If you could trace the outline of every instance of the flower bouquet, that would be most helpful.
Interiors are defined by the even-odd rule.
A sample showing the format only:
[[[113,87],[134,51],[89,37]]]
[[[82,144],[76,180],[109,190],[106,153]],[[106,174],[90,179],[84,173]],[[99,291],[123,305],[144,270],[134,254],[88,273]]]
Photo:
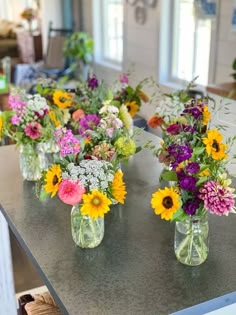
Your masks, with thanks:
[[[129,83],[129,76],[126,74],[120,74],[119,79],[119,83],[114,89],[114,99],[123,104],[126,106],[131,117],[134,117],[140,109],[142,102],[147,103],[149,102],[149,98],[145,92],[143,90],[143,86],[148,83],[149,79],[150,78],[146,78],[140,82],[139,83],[136,87],[132,87]]]
[[[169,125],[165,123],[163,130],[163,141],[160,147],[155,152],[161,162],[167,165],[160,178],[173,183],[172,187],[159,188],[152,196],[151,204],[156,214],[161,216],[162,219],[176,221],[175,238],[175,253],[178,260],[183,263],[189,265],[198,265],[205,261],[208,255],[208,222],[207,217],[208,213],[214,214],[220,216],[235,212],[235,204],[233,190],[230,186],[231,180],[226,169],[226,164],[230,161],[229,154],[230,149],[236,137],[228,138],[225,144],[219,127],[210,128],[209,123],[211,119],[211,114],[208,108],[208,100],[192,100],[184,104],[183,110]]]
[[[7,111],[2,114],[2,119],[4,123],[3,133],[15,141],[20,149],[20,166],[24,179],[31,180],[36,180],[40,178],[42,169],[47,168],[48,162],[45,153],[44,146],[53,136],[54,129],[49,118],[49,107],[45,98],[40,96],[39,94],[31,95],[26,94],[24,90],[14,90],[9,97],[9,103],[11,110]]]
[[[82,248],[92,248],[99,245],[103,238],[104,234],[104,216],[110,209],[113,199],[123,204],[125,200],[126,190],[122,171],[116,168],[110,162],[103,160],[98,160],[95,156],[89,159],[85,159],[81,151],[80,141],[72,135],[71,130],[61,129],[56,132],[56,136],[60,149],[60,158],[56,163],[52,165],[42,178],[43,187],[41,193],[41,200],[45,195],[58,196],[62,202],[73,206],[71,214],[71,222],[72,236],[75,243]]]

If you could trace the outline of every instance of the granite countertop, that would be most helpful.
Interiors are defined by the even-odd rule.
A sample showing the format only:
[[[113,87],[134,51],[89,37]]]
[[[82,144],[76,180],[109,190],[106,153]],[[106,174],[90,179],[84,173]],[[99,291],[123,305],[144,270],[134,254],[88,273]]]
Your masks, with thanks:
[[[56,199],[51,199],[43,204],[39,202],[35,196],[33,183],[23,181],[18,167],[18,154],[14,146],[0,147],[0,208],[7,220],[10,227],[28,256],[31,260],[64,314],[77,315],[138,315],[165,315],[222,295],[236,290],[236,239],[235,234],[236,216],[224,217],[210,216],[210,250],[208,260],[199,267],[190,267],[182,265],[176,260],[173,249],[174,233],[174,224],[162,220],[153,213],[150,204],[151,195],[157,188],[161,166],[149,151],[145,150],[130,159],[129,165],[124,167],[128,193],[126,204],[122,206],[114,206],[105,218],[105,234],[103,242],[96,249],[81,249],[75,246],[71,238],[70,225],[70,207],[66,206]],[[150,139],[158,144],[160,139],[145,132],[140,137],[142,141]]]

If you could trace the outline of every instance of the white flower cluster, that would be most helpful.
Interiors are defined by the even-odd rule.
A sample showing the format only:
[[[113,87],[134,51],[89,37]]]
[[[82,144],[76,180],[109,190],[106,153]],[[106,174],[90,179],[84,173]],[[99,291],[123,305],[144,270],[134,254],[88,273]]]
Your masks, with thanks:
[[[99,124],[100,127],[104,129],[110,128],[114,128],[119,129],[123,127],[123,122],[118,118],[119,110],[116,106],[110,105],[110,101],[106,101],[105,103],[104,101],[104,106],[100,109],[99,113],[102,114],[102,118]]]
[[[62,177],[64,179],[70,179],[74,181],[79,180],[82,185],[88,190],[93,190],[93,189],[105,191],[108,189],[110,184],[113,180],[114,176],[114,172],[112,164],[106,161],[94,158],[91,160],[82,160],[78,166],[73,163],[68,164],[66,172],[63,172]]]
[[[45,98],[39,95],[40,94],[37,94],[33,95],[28,95],[27,107],[26,107],[28,111],[36,112],[41,116],[43,116],[45,110],[49,110],[49,107]]]

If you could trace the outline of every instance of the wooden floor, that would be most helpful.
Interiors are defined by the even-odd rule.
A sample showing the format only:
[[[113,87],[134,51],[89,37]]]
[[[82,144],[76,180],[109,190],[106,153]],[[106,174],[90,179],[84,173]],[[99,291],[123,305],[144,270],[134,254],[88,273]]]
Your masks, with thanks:
[[[14,273],[15,291],[17,293],[43,286],[44,284],[38,275],[32,264],[29,260],[26,255],[21,248],[19,244],[14,235],[10,232],[11,243],[12,251],[13,269]]]

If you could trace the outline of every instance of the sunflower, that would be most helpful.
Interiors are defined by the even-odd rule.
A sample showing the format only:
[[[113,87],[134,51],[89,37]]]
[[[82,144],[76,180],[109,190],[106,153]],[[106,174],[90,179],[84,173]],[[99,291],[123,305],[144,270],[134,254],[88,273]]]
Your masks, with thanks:
[[[221,142],[223,138],[222,134],[216,129],[212,130],[208,130],[207,133],[207,137],[203,138],[203,142],[206,146],[206,151],[208,155],[211,155],[214,160],[221,160],[227,158],[227,154],[225,152],[227,149],[227,145],[226,145],[222,143]]]
[[[202,122],[204,126],[208,124],[208,123],[211,118],[211,114],[208,110],[208,106],[204,106],[203,109],[203,114],[202,112],[203,118]]]
[[[2,115],[0,115],[0,141],[2,139],[3,127],[3,122]]]
[[[132,117],[136,116],[135,115],[139,110],[139,105],[134,101],[130,102],[128,102],[125,104],[127,108],[129,113],[131,116]]]
[[[64,109],[70,107],[72,103],[72,95],[68,93],[58,90],[54,92],[53,96],[53,100],[56,105],[61,109]]]
[[[123,177],[123,172],[120,170],[119,170],[115,173],[114,178],[112,184],[112,194],[117,201],[122,204],[124,204],[125,198],[126,193],[127,195],[126,189],[125,182],[124,184]]]
[[[92,190],[91,193],[85,194],[83,196],[83,204],[81,208],[81,214],[83,215],[87,215],[93,219],[95,220],[99,217],[103,218],[105,213],[107,213],[110,209],[109,207],[112,203],[110,199],[108,199],[106,195],[101,192],[97,190]]]
[[[61,174],[62,172],[60,166],[60,165],[53,164],[47,172],[46,175],[44,188],[47,193],[51,193],[51,198],[55,196],[59,188],[59,186],[62,180]]]
[[[57,128],[61,126],[61,124],[59,120],[57,118],[55,112],[54,113],[51,109],[49,112],[49,117],[51,121],[55,126]]]
[[[155,214],[160,215],[161,215],[161,218],[167,220],[171,220],[175,212],[179,209],[180,205],[180,199],[179,195],[172,186],[171,188],[170,188],[166,187],[164,189],[160,189],[156,192],[152,194],[152,198],[151,203],[152,207],[154,210]]]

